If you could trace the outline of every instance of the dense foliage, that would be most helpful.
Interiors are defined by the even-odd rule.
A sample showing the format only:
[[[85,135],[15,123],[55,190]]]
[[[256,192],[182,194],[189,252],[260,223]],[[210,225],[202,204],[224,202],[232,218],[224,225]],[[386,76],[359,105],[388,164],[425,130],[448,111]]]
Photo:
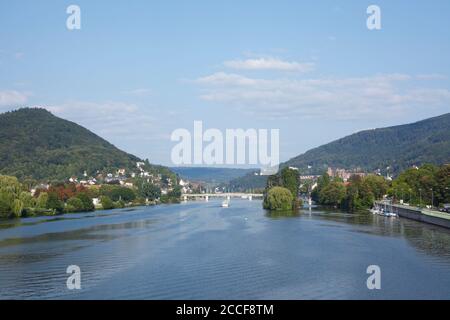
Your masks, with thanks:
[[[268,176],[264,176],[257,174],[256,176],[254,172],[250,172],[243,176],[232,179],[226,186],[226,188],[232,191],[239,192],[245,192],[259,190],[263,190],[267,183]]]
[[[161,197],[161,189],[155,185],[144,181],[142,181],[142,182],[138,184],[138,191],[140,196],[150,201],[153,201]]]
[[[263,205],[264,209],[272,210],[277,211],[283,211],[292,210],[292,205],[294,198],[290,190],[282,187],[277,186],[269,189],[264,199]]]
[[[147,182],[143,182],[140,188],[132,187],[126,187],[118,185],[108,185],[84,187],[73,183],[57,183],[46,188],[35,190],[33,196],[28,190],[28,186],[19,182],[19,180],[15,177],[0,175],[0,218],[15,218],[42,214],[51,215],[67,213],[84,212],[93,211],[96,209],[104,209],[123,208],[127,206],[131,206],[153,204],[160,202],[167,203],[178,202],[181,196],[181,187],[177,185],[169,190],[166,195],[161,195],[161,189],[157,186]],[[97,198],[97,208],[94,204],[94,198]]]
[[[337,178],[331,179],[326,173],[318,179],[317,186],[313,191],[311,195],[314,201],[320,204],[328,205],[352,211],[371,207],[373,203],[376,199],[380,199],[385,195],[388,188],[388,183],[382,176],[370,175],[364,177],[356,176],[352,176],[346,184],[341,179]]]
[[[267,180],[267,183],[264,195],[263,207],[267,209],[274,210],[286,210],[285,200],[289,198],[284,190],[289,191],[291,201],[290,199],[289,209],[297,208],[301,205],[301,201],[298,199],[299,187],[299,174],[297,170],[292,169],[288,168],[283,168],[278,174],[269,176]],[[276,192],[272,191],[276,189]],[[277,208],[279,209],[272,209]]]
[[[450,165],[436,166],[427,164],[417,168],[412,168],[403,172],[395,179],[391,182],[387,181],[384,177],[375,175],[369,175],[362,178],[359,176],[352,176],[346,184],[339,178],[331,179],[326,173],[319,178],[317,182],[317,187],[313,190],[312,195],[313,200],[320,204],[329,205],[352,211],[360,209],[370,208],[375,200],[381,199],[385,196],[388,196],[396,202],[407,202],[412,205],[422,206],[427,205],[437,207],[441,206],[446,203],[450,203]]]
[[[425,165],[417,169],[412,168],[405,171],[394,180],[391,187],[387,193],[395,199],[401,199],[415,205],[425,205],[442,206],[443,204],[450,203],[450,164],[439,167],[431,165]]]
[[[4,176],[0,176],[0,217],[20,217],[25,205],[21,198],[22,188],[17,178],[13,177]]]

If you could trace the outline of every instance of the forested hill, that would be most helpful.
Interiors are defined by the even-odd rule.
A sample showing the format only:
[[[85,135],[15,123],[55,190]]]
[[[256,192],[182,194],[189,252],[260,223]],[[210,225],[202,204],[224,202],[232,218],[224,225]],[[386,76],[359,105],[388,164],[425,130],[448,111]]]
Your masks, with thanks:
[[[398,172],[412,166],[426,163],[441,164],[450,163],[450,112],[443,115],[420,121],[415,123],[371,130],[362,131],[308,151],[286,162],[283,166],[294,166],[299,168],[304,172],[308,171],[308,165],[312,166],[311,173],[321,173],[328,167],[336,167],[350,169],[359,167],[366,171],[371,171],[379,169],[383,170],[390,165],[392,172]]]
[[[32,178],[40,180],[47,179],[66,179],[72,175],[80,175],[86,170],[88,174],[94,175],[97,171],[112,170],[119,168],[135,168],[137,163],[140,159],[119,149],[90,131],[72,122],[56,117],[46,110],[38,108],[26,108],[0,114],[0,174],[11,175],[21,178]]]
[[[429,163],[439,165],[450,163],[450,112],[440,116],[409,124],[377,129],[362,131],[310,150],[280,165],[282,167],[291,166],[299,168],[302,174],[322,174],[328,167],[348,169],[360,169],[367,172],[373,172],[379,168],[384,175],[388,166],[390,174],[397,174],[414,165]],[[247,175],[234,179],[229,183],[230,187],[236,190],[242,190],[260,188],[265,185],[266,177],[260,176]]]

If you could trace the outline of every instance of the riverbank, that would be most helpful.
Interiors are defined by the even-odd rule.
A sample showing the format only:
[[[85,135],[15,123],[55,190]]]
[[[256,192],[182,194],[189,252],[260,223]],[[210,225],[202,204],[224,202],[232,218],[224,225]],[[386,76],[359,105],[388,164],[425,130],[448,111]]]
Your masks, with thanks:
[[[436,225],[450,229],[450,214],[432,210],[398,204],[386,204],[387,207],[389,211],[397,214],[402,217],[426,223]],[[380,206],[384,206],[385,203],[381,201],[375,202]]]

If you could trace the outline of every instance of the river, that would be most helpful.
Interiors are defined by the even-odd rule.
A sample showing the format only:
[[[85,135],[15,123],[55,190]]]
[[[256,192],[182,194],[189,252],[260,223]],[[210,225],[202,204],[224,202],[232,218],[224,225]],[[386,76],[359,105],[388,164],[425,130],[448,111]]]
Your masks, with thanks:
[[[400,218],[387,218],[364,213],[352,214],[317,208],[302,210],[297,216],[271,215],[262,209],[260,201],[232,200],[230,208],[222,208],[219,201],[197,202],[67,215],[55,217],[42,217],[0,222],[0,299],[450,299],[450,230]],[[81,290],[69,290],[65,284],[69,275],[65,271],[70,264],[81,268]],[[366,272],[368,265],[378,265],[381,271],[381,290],[368,290],[366,283],[369,276]]]

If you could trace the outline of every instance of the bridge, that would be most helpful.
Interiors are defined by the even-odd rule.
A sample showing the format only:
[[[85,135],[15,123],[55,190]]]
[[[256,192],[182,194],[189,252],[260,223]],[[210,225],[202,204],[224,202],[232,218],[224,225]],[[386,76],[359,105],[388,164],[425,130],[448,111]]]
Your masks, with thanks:
[[[233,193],[212,193],[190,194],[182,194],[182,198],[185,202],[186,201],[190,198],[199,199],[203,199],[208,202],[210,198],[224,198],[228,199],[235,198],[247,199],[251,201],[254,198],[263,198],[263,194],[255,193],[241,193],[235,192]]]

